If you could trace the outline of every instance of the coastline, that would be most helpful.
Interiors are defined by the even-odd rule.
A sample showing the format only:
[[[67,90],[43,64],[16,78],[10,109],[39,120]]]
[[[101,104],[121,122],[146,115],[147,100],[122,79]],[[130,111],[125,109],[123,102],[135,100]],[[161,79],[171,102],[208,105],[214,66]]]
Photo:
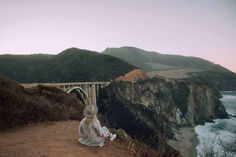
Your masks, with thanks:
[[[197,157],[197,150],[196,148],[199,142],[197,133],[195,132],[195,128],[193,127],[181,127],[179,131],[179,137],[180,137],[178,141],[170,140],[168,142],[169,145],[176,150],[180,152],[181,157]]]

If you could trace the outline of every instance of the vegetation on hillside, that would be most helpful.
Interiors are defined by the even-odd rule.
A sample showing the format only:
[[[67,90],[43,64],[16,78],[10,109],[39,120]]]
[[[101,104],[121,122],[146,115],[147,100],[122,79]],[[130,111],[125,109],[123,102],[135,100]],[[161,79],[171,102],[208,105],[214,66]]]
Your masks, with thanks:
[[[82,111],[84,107],[81,102],[77,99],[75,95],[70,95],[66,93],[59,89],[52,87],[39,86],[33,89],[25,89],[16,82],[0,76],[0,129],[10,128],[25,125],[31,123],[45,121],[52,121],[72,119],[81,119],[83,115]]]
[[[189,57],[177,55],[160,54],[160,53],[148,51],[132,47],[122,47],[120,48],[108,48],[102,53],[109,55],[119,58],[142,69],[147,72],[149,76],[153,77],[158,75],[164,77],[168,78],[183,79],[190,77],[189,79],[200,82],[210,82],[216,84],[220,90],[236,90],[236,74],[225,68],[219,65],[203,59],[195,57]]]
[[[18,81],[22,83],[39,82],[64,82],[87,81],[108,81],[128,72],[136,68],[136,67],[114,57],[91,51],[74,48],[70,48],[57,55],[0,55],[0,74],[8,77]]]
[[[202,72],[193,72],[188,74],[191,76],[190,80],[193,80],[197,82],[210,83],[212,83],[216,85],[220,90],[231,91],[236,90],[236,74],[234,73],[229,73],[225,72],[225,73],[220,72],[204,71]]]
[[[230,72],[229,70],[221,66],[200,58],[194,57],[189,57],[178,55],[161,54],[156,52],[148,51],[147,51],[133,47],[123,47],[119,48],[108,48],[102,53],[109,55],[119,58],[144,70],[148,72],[152,71],[161,70],[166,70],[184,68],[189,67],[187,68],[192,68],[206,70],[222,72]]]

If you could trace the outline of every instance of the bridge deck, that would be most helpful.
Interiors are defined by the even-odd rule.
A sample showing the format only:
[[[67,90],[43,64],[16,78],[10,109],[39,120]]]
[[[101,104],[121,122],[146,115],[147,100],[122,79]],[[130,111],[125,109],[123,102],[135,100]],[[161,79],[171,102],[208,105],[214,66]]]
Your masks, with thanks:
[[[101,82],[73,82],[57,83],[21,83],[22,86],[26,88],[34,87],[38,85],[53,86],[59,87],[60,86],[70,86],[83,85],[98,84],[107,85],[111,82],[103,82],[99,81]]]

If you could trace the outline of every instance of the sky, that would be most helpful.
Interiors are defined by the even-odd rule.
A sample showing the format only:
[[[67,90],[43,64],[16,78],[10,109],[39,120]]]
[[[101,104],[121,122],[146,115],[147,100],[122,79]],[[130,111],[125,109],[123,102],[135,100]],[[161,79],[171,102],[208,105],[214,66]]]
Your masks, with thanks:
[[[176,54],[188,56],[200,57],[221,65],[235,72],[236,72],[236,0],[39,0],[0,0],[0,54],[29,54],[38,53],[57,54],[68,48],[73,47],[101,52],[108,47],[113,47],[132,46],[165,54]]]

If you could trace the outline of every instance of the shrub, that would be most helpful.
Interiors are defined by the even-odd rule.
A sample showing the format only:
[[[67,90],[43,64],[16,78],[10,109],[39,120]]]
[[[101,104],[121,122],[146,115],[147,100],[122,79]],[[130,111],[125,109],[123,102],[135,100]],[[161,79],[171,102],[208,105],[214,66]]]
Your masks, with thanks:
[[[82,111],[84,107],[81,102],[77,99],[75,95],[70,95],[57,88],[53,87],[39,86],[35,88],[31,89],[25,89],[16,82],[0,76],[0,129],[10,128],[25,125],[31,123],[45,121],[52,121],[72,119],[81,119],[83,114],[82,115]]]

